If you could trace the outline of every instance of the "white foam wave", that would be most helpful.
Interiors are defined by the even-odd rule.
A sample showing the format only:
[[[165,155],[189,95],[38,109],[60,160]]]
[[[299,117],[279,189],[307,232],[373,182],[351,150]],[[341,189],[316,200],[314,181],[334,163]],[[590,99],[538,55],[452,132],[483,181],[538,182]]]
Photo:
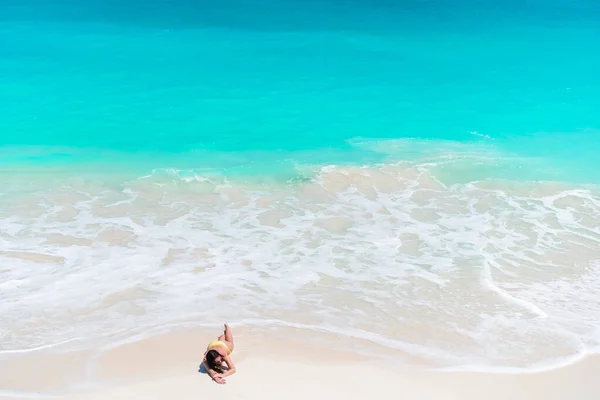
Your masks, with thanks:
[[[6,355],[75,338],[103,338],[106,345],[116,331],[130,332],[161,322],[162,326],[192,317],[206,325],[224,321],[258,323],[317,330],[377,343],[384,348],[436,361],[441,365],[520,368],[577,357],[600,346],[600,303],[596,295],[600,286],[600,198],[594,189],[547,183],[518,183],[497,180],[443,185],[434,173],[439,164],[429,163],[418,165],[380,165],[376,167],[324,167],[313,181],[282,184],[232,182],[216,175],[194,175],[194,171],[158,170],[135,181],[113,182],[74,180],[48,185],[38,191],[0,196],[0,313],[3,317],[0,350]]]

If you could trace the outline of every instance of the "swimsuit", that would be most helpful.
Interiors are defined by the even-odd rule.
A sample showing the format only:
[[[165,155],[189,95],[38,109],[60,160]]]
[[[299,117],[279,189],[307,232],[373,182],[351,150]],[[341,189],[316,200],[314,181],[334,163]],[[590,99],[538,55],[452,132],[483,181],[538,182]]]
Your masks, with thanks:
[[[214,341],[208,344],[207,349],[207,351],[215,347],[219,347],[221,346],[226,348],[227,352],[228,355],[232,353],[231,349],[222,341],[217,341],[219,340],[215,341]]]

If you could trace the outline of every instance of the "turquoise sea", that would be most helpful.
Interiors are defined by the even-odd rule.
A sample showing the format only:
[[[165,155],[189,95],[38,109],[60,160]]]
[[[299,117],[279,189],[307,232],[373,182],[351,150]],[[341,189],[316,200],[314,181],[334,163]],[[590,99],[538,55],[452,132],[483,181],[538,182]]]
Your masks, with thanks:
[[[429,1],[226,1],[216,4],[195,1],[107,2],[54,1],[10,1],[0,4],[0,84],[2,169],[94,164],[100,168],[119,162],[121,168],[215,168],[225,173],[263,174],[300,164],[361,163],[381,160],[382,154],[351,145],[356,139],[375,140],[403,139],[432,141],[432,146],[475,144],[496,153],[516,155],[508,164],[494,157],[488,161],[495,174],[521,178],[597,182],[600,118],[600,53],[594,50],[600,38],[598,2],[581,0],[510,2],[433,0]],[[384,156],[400,161],[428,151],[426,145],[416,153],[409,144]]]
[[[17,350],[49,346],[66,341],[84,343],[150,326],[229,323],[241,325],[314,330],[377,344],[386,350],[451,367],[530,368],[564,362],[600,348],[600,305],[597,295],[600,279],[600,2],[592,0],[267,0],[263,1],[121,0],[3,0],[0,4],[0,351],[7,358]],[[419,334],[401,327],[417,325]]]

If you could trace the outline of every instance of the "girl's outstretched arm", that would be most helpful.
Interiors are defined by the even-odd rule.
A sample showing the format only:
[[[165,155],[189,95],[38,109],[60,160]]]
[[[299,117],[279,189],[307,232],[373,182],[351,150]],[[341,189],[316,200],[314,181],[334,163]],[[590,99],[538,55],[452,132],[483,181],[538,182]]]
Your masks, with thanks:
[[[209,376],[216,382],[220,384],[224,384],[226,382],[222,379],[222,375],[210,368],[209,368],[207,364],[203,360],[203,364]]]

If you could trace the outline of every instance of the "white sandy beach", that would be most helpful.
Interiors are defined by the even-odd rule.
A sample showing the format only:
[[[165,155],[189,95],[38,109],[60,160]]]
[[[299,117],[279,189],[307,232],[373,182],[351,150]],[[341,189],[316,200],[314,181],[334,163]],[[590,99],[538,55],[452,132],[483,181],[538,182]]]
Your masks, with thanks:
[[[0,386],[4,391],[4,399],[11,399],[51,395],[72,400],[113,399],[239,399],[258,400],[326,398],[362,399],[382,396],[403,399],[483,399],[561,399],[596,400],[600,391],[600,382],[596,377],[600,364],[600,357],[592,356],[572,365],[547,371],[534,373],[489,373],[436,371],[420,366],[401,365],[349,352],[338,352],[313,346],[309,340],[301,342],[274,340],[271,347],[268,339],[252,337],[247,333],[238,341],[233,356],[238,372],[227,378],[226,385],[218,385],[198,370],[205,344],[202,337],[195,332],[187,331],[167,334],[117,347],[101,353],[83,352],[58,355],[29,355],[11,363],[3,363],[0,367]],[[74,383],[75,392],[58,388],[66,382]]]
[[[594,358],[563,369],[536,374],[494,374],[429,372],[398,368],[351,363],[331,366],[324,360],[280,360],[255,357],[242,361],[239,366],[239,373],[229,378],[226,385],[218,385],[193,372],[183,372],[179,375],[162,379],[154,379],[135,384],[72,398],[84,400],[101,399],[196,399],[200,397],[215,399],[273,400],[278,399],[350,399],[383,398],[444,400],[473,399],[557,399],[597,399],[600,392],[600,383],[596,377],[600,363],[600,359]]]

